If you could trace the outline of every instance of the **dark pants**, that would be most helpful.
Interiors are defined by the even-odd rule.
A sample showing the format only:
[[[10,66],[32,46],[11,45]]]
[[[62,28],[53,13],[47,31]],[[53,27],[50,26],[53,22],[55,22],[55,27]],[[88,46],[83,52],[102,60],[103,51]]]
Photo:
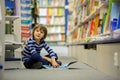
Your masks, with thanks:
[[[27,68],[31,68],[32,65],[38,62],[41,62],[43,66],[44,65],[49,65],[50,63],[46,60],[42,58],[40,54],[33,54],[30,59],[24,62],[24,66]],[[58,58],[57,54],[55,54],[56,58],[55,57],[56,61]],[[46,57],[51,58],[50,55],[46,55]]]

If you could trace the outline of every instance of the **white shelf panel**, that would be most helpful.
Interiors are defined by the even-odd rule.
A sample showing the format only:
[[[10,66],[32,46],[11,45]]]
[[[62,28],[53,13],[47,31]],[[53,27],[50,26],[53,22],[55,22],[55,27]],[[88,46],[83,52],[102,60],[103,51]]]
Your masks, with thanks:
[[[16,41],[15,40],[15,36],[11,34],[7,34],[6,36],[5,34],[5,44],[6,48],[9,48],[7,49],[12,48],[17,49],[18,48],[24,43]]]
[[[65,42],[65,40],[46,40],[46,42]]]
[[[14,21],[14,20],[19,18],[19,16],[6,16],[5,19],[9,21]]]

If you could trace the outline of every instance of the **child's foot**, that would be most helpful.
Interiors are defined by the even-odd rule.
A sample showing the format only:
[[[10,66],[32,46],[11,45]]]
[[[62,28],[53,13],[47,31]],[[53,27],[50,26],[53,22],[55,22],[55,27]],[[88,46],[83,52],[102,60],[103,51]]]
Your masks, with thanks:
[[[42,63],[40,62],[38,62],[34,64],[31,66],[31,69],[41,69],[42,67]]]

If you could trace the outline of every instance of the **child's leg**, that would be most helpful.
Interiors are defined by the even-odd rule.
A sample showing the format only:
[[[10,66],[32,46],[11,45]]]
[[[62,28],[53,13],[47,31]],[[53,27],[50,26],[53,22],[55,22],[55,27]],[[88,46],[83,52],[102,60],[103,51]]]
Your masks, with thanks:
[[[61,61],[57,61],[58,59],[58,57],[56,53],[55,54],[56,59],[55,57],[55,59],[58,64],[61,65],[62,65],[62,62]],[[45,57],[51,58],[50,55],[45,55]],[[51,64],[51,63],[50,62],[50,64]]]
[[[32,55],[30,59],[28,61],[24,62],[25,67],[27,68],[31,68],[32,65],[38,62],[41,62],[43,66],[44,65],[48,65],[49,64],[48,61],[44,60],[39,54],[36,54]]]

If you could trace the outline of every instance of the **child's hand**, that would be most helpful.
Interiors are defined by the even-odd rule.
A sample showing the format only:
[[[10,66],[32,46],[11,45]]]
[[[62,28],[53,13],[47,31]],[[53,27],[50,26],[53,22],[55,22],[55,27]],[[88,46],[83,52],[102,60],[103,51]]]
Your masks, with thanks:
[[[54,60],[56,59],[52,58],[51,61],[52,66],[56,68],[56,67],[61,66]]]

